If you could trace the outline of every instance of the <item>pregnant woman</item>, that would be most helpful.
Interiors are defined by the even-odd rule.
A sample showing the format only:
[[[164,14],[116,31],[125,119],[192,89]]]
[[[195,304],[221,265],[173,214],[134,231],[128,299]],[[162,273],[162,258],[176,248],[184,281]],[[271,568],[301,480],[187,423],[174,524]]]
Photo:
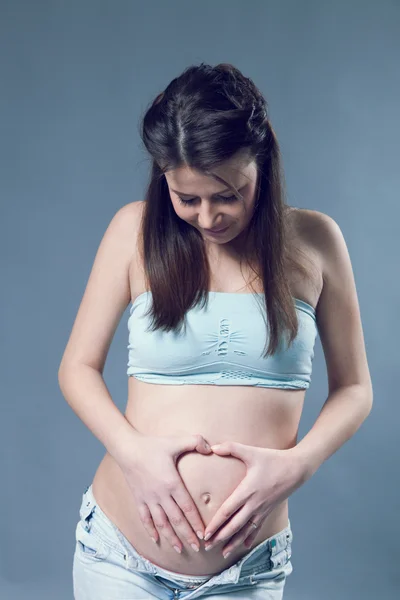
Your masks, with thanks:
[[[188,68],[155,99],[143,118],[142,139],[152,159],[150,180],[144,200],[123,205],[112,218],[101,241],[59,370],[59,384],[66,401],[107,450],[90,484],[82,493],[73,566],[75,600],[282,599],[287,576],[292,572],[291,553],[293,535],[288,514],[288,497],[314,474],[321,464],[354,434],[371,410],[373,397],[352,266],[340,228],[332,218],[320,212],[289,207],[285,202],[279,146],[268,117],[266,101],[252,81],[231,65],[201,65]],[[112,401],[102,375],[114,333],[128,305],[128,396],[124,416]],[[319,332],[327,365],[329,395],[312,430],[298,443],[297,436],[306,391],[310,384],[315,340]]]

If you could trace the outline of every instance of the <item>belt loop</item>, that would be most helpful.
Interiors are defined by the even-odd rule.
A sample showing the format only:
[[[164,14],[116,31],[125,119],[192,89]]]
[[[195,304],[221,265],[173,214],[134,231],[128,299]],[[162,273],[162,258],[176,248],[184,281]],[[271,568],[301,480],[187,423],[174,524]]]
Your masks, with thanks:
[[[80,514],[80,518],[86,530],[89,531],[90,529],[90,525],[91,517],[95,509],[95,504],[89,500],[84,495],[83,497],[79,513]]]

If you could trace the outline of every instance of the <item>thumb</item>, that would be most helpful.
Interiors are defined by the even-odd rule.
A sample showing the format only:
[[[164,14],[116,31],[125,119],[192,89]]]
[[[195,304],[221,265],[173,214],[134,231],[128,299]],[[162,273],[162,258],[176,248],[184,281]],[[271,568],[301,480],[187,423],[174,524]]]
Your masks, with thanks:
[[[200,453],[204,454],[208,454],[212,453],[211,449],[209,445],[201,434],[194,434],[196,435],[185,436],[180,439],[179,449],[181,453],[182,452],[193,450],[197,450]]]
[[[249,457],[247,450],[247,446],[238,442],[229,441],[211,446],[211,450],[216,454],[221,455],[231,455],[240,459],[245,463]]]

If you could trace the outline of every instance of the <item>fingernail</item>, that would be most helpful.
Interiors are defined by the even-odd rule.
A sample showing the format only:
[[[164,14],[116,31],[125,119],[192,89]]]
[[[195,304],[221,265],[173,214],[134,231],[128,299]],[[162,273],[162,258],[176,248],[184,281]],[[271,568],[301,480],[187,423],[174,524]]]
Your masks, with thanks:
[[[213,546],[214,545],[209,545],[205,546],[205,551],[209,551]]]
[[[198,531],[196,533],[200,540],[203,540],[203,536],[202,532]]]
[[[204,541],[207,541],[212,535],[213,534],[209,532],[204,538]]]
[[[232,553],[230,551],[225,554],[223,554],[223,556],[225,559]]]
[[[199,548],[196,544],[192,543],[191,546],[192,547],[194,551],[199,552]]]
[[[155,543],[157,543],[157,540],[153,537],[151,537],[152,541]]]
[[[181,549],[177,546],[173,546],[177,553],[181,554]]]

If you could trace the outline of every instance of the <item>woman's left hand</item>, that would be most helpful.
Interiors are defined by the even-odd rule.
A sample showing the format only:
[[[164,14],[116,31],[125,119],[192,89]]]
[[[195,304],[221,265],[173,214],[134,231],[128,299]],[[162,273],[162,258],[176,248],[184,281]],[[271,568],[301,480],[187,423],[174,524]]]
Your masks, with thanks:
[[[244,542],[246,547],[250,547],[252,542],[257,535],[263,522],[276,506],[290,496],[305,480],[305,469],[295,452],[293,448],[283,450],[257,447],[234,442],[228,441],[211,447],[214,453],[222,456],[231,455],[243,461],[247,467],[246,475],[234,491],[220,507],[206,528],[205,537],[209,532],[213,535],[230,517],[234,515],[224,527],[212,538],[205,542],[206,549],[211,543],[213,547],[218,543],[229,540],[228,544],[221,549],[225,558],[227,553],[238,547]],[[250,520],[257,524],[257,528],[252,527]]]

